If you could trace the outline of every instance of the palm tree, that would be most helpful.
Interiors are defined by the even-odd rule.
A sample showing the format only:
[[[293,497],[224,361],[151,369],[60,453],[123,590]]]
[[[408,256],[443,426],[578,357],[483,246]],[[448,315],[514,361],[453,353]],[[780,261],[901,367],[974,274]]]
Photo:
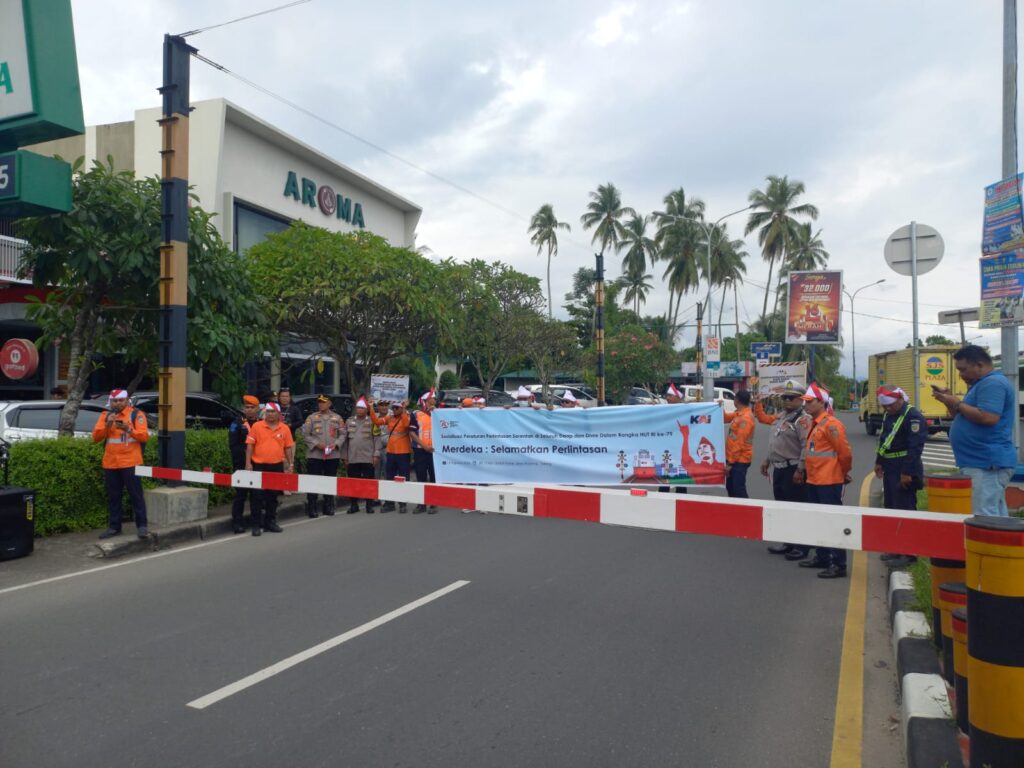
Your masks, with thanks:
[[[596,227],[591,243],[600,242],[602,257],[609,245],[618,250],[625,234],[621,219],[626,216],[636,216],[635,210],[622,205],[620,193],[613,183],[603,184],[599,185],[596,191],[590,193],[591,200],[587,205],[587,212],[581,218],[581,223],[586,230]]]
[[[571,229],[567,223],[558,221],[555,215],[551,204],[543,204],[531,219],[528,230],[531,235],[530,243],[537,246],[538,256],[545,247],[547,251],[547,278],[549,319],[553,319],[553,310],[551,296],[551,278],[550,269],[552,256],[558,253],[557,230],[562,229],[567,231]]]
[[[795,238],[787,255],[785,264],[789,271],[809,271],[822,269],[828,264],[829,255],[820,239],[821,229],[812,234],[811,223],[802,223],[797,225]]]
[[[706,261],[701,261],[700,265],[703,279],[708,280],[713,290],[715,286],[723,288],[723,300],[719,305],[719,313],[718,317],[719,335],[721,335],[721,320],[724,308],[724,297],[727,290],[743,282],[746,271],[745,260],[748,256],[742,239],[729,239],[726,223],[711,226],[711,275],[707,275]],[[706,241],[703,247],[706,248]]]
[[[659,256],[657,243],[645,233],[650,218],[635,214],[624,224],[622,241],[620,247],[625,253],[622,260],[622,269],[624,274],[641,273],[645,271],[648,261],[653,267]]]
[[[670,292],[670,305],[666,316],[674,329],[684,293],[698,286],[698,267],[696,263],[698,250],[703,240],[703,228],[696,222],[703,221],[705,203],[698,198],[687,198],[685,190],[681,187],[670,192],[664,199],[665,212],[654,216],[658,229],[655,239],[662,259],[667,260],[668,264],[663,276],[668,281]]]
[[[625,301],[632,302],[634,311],[639,318],[640,316],[640,304],[646,303],[646,298],[653,287],[649,281],[652,277],[652,275],[644,273],[643,268],[635,269],[631,266],[623,277],[626,289],[623,297]]]
[[[768,175],[766,190],[752,190],[748,198],[752,208],[745,230],[746,235],[758,230],[758,241],[761,246],[763,259],[769,263],[769,274],[765,290],[762,314],[762,325],[765,325],[768,296],[772,282],[772,275],[776,260],[786,255],[797,237],[796,232],[799,223],[795,217],[808,217],[813,220],[818,217],[818,209],[810,204],[795,204],[798,197],[805,192],[805,185],[799,181],[790,182],[787,176]]]

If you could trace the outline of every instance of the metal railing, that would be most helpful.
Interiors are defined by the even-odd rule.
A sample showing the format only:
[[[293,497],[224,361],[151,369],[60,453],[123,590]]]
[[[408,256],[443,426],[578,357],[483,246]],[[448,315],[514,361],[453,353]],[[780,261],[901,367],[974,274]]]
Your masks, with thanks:
[[[28,246],[28,241],[0,235],[0,281],[5,281],[26,284],[31,284],[31,277],[19,277],[19,271],[23,262],[23,256]]]

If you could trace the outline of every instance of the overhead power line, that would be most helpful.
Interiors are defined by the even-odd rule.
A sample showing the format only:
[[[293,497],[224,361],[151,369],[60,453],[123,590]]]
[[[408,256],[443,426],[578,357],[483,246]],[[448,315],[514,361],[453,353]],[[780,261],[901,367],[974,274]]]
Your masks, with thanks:
[[[214,29],[222,27],[271,13],[313,1],[311,0],[294,0],[296,1],[269,9],[246,15],[238,18],[201,28],[182,33],[178,36],[184,38],[196,35]]]

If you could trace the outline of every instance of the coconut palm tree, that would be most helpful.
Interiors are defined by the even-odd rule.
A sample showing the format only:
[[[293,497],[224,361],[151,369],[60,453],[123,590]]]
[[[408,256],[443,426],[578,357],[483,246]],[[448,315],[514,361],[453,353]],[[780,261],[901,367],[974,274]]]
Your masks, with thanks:
[[[557,233],[559,229],[569,231],[570,227],[567,223],[558,221],[555,215],[551,204],[543,204],[531,219],[528,231],[531,235],[530,243],[537,246],[538,256],[545,247],[547,251],[547,278],[549,319],[553,319],[553,309],[551,295],[551,278],[550,269],[552,256],[557,255],[558,249]]]
[[[642,274],[646,269],[648,261],[652,267],[657,261],[659,253],[657,245],[654,239],[647,236],[647,225],[651,218],[635,214],[623,225],[623,235],[620,247],[625,252],[622,261],[622,269],[624,274],[629,275],[633,273]]]
[[[807,217],[813,220],[818,217],[818,209],[810,204],[796,204],[797,199],[805,192],[805,185],[799,181],[790,181],[787,176],[768,175],[765,190],[752,190],[748,198],[753,210],[749,216],[745,231],[745,235],[757,231],[763,259],[769,263],[769,274],[765,290],[762,314],[762,325],[766,325],[768,295],[771,289],[773,272],[776,261],[786,255],[797,237],[796,230],[799,224],[796,217]]]
[[[797,225],[794,240],[789,251],[786,256],[785,265],[788,271],[803,271],[818,270],[826,267],[830,255],[825,248],[820,238],[821,229],[812,234],[811,223],[802,223]]]
[[[681,187],[672,191],[663,199],[666,211],[652,215],[657,224],[656,242],[660,258],[668,262],[663,277],[668,281],[670,292],[670,302],[667,317],[671,326],[675,327],[684,293],[698,286],[699,273],[696,261],[703,238],[703,227],[696,222],[703,221],[705,205],[698,197],[687,198],[685,190]]]
[[[596,228],[591,243],[600,243],[602,257],[609,246],[617,250],[624,236],[624,226],[621,220],[626,216],[636,216],[635,209],[622,205],[621,196],[615,185],[610,183],[597,186],[597,190],[590,193],[591,200],[587,205],[587,212],[580,218],[584,229]]]
[[[638,271],[631,265],[622,278],[625,284],[626,289],[623,297],[626,302],[632,302],[634,312],[640,318],[640,304],[646,303],[646,298],[653,287],[649,281],[653,275],[644,273],[642,266]]]
[[[743,240],[729,238],[726,223],[711,226],[711,268],[710,281],[707,272],[706,261],[699,261],[703,280],[708,280],[712,288],[720,286],[723,290],[723,301],[719,303],[719,312],[717,324],[721,327],[721,320],[724,308],[724,297],[727,290],[743,282],[746,271],[745,260],[748,256]]]

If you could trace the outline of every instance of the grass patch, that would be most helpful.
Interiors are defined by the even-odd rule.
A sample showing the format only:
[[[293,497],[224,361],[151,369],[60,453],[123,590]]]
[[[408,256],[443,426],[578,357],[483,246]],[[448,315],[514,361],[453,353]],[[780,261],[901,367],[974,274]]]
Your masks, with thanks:
[[[924,558],[920,558],[910,565],[908,570],[913,580],[914,604],[914,609],[924,613],[930,626],[932,625],[933,616],[931,598],[931,582],[930,561]],[[934,637],[935,628],[931,626]]]

